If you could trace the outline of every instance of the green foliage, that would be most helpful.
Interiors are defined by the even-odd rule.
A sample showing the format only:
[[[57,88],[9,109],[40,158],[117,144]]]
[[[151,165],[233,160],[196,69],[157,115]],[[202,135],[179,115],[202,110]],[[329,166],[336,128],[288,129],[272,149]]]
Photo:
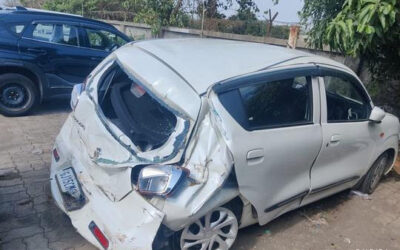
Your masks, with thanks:
[[[299,14],[301,22],[306,28],[307,32],[307,41],[310,46],[318,49],[322,49],[324,42],[322,38],[331,20],[333,20],[341,10],[345,0],[304,0],[304,4],[303,8]]]
[[[238,11],[237,9],[237,14],[229,18],[232,20],[240,20],[249,22],[257,20],[256,13],[260,11],[259,10],[256,4],[253,0],[236,0],[236,1],[239,6]]]
[[[400,5],[394,0],[361,0],[357,1],[353,0],[346,0],[341,11],[329,24],[325,34],[325,42],[330,45],[332,49],[337,49],[347,54],[354,55],[373,50],[375,46],[382,44],[387,40],[394,37],[399,38],[399,23],[396,24],[396,16],[398,16],[400,9]]]
[[[132,21],[144,23],[151,25],[153,35],[159,35],[162,26],[182,26],[188,22],[188,17],[182,10],[182,0],[104,0],[46,0],[44,3],[44,8],[51,10],[80,14],[91,17],[98,17],[92,13],[112,11],[117,12],[133,13],[134,17]]]
[[[400,47],[398,44],[400,40],[400,2],[395,0],[346,0],[341,11],[329,24],[324,37],[324,43],[329,44],[333,50],[338,50],[346,54],[354,56],[361,55],[368,61],[370,70],[375,78],[384,80],[393,79],[400,79],[400,73],[398,69],[400,68]]]

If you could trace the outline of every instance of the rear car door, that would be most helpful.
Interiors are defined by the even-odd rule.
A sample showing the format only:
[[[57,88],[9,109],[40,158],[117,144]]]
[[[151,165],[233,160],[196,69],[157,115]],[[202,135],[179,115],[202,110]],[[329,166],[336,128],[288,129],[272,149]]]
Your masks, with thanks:
[[[378,137],[377,126],[372,126],[368,120],[372,108],[370,99],[363,86],[355,77],[350,74],[337,69],[327,68],[322,68],[319,80],[322,104],[322,120],[323,146],[319,155],[311,171],[311,192],[309,197],[304,201],[308,203],[339,191],[353,186],[365,172],[368,166],[375,148],[375,141]]]
[[[80,34],[82,38],[82,42],[81,46],[87,48],[87,52],[89,56],[90,60],[89,64],[94,68],[96,66],[109,54],[125,44],[130,41],[128,37],[114,30],[99,26],[95,25],[81,24]]]
[[[86,49],[80,46],[79,33],[79,23],[67,22],[57,22],[44,20],[46,21],[34,21],[30,27],[26,30],[19,43],[19,48],[22,56],[36,62],[46,76],[48,87],[53,90],[54,94],[70,94],[70,91],[74,84],[83,82],[92,69],[88,64]]]
[[[317,80],[310,76],[314,67],[308,68],[290,69],[260,74],[235,80],[229,83],[216,85],[214,89],[223,108],[215,107],[223,122],[223,126],[229,135],[227,140],[235,161],[235,170],[240,192],[252,203],[257,211],[260,224],[264,224],[283,213],[299,206],[302,198],[309,192],[310,184],[309,171],[320,150],[322,141],[322,132],[319,120],[320,114],[319,93]]]

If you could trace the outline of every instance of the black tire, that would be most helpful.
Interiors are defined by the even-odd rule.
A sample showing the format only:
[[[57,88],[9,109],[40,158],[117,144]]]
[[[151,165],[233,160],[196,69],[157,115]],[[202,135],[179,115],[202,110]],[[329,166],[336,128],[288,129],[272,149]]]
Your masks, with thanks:
[[[388,159],[389,157],[388,153],[384,153],[376,160],[370,169],[367,173],[363,180],[359,185],[358,189],[362,192],[368,194],[372,194],[375,190],[377,187],[379,182],[384,174],[384,172],[386,169],[388,163]]]
[[[20,116],[28,114],[38,103],[39,95],[37,88],[32,80],[23,75],[15,73],[8,73],[0,75],[0,113],[6,116]]]

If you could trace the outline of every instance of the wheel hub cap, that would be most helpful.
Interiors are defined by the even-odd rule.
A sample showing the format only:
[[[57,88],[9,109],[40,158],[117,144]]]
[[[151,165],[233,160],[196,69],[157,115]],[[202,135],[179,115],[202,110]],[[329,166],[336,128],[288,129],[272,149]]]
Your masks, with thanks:
[[[10,107],[18,107],[24,105],[26,101],[26,93],[24,88],[23,87],[16,84],[9,84],[2,89],[1,92],[0,100],[3,105]]]
[[[180,241],[181,249],[200,250],[229,249],[234,243],[238,230],[238,225],[237,220],[233,212],[225,208],[221,207],[208,213],[207,215],[184,228],[182,232]]]

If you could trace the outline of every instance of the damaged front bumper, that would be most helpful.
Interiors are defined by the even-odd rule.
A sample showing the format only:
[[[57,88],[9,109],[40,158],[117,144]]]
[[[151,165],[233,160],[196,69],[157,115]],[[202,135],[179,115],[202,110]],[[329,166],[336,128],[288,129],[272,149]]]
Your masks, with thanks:
[[[51,170],[51,189],[53,197],[58,206],[69,216],[73,225],[79,233],[94,245],[100,249],[151,249],[152,243],[164,217],[164,214],[153,206],[134,190],[129,193],[121,201],[117,202],[111,201],[100,187],[95,184],[81,161],[73,156],[69,155],[66,149],[70,148],[64,140],[60,135],[55,143],[60,155],[60,159],[56,161],[53,156]],[[71,211],[67,211],[61,192],[60,187],[56,179],[56,174],[64,169],[73,167],[77,178],[85,197],[85,204],[81,208]],[[108,244],[104,245],[93,230],[93,225],[96,225],[106,239]],[[65,126],[68,127],[68,120]]]

